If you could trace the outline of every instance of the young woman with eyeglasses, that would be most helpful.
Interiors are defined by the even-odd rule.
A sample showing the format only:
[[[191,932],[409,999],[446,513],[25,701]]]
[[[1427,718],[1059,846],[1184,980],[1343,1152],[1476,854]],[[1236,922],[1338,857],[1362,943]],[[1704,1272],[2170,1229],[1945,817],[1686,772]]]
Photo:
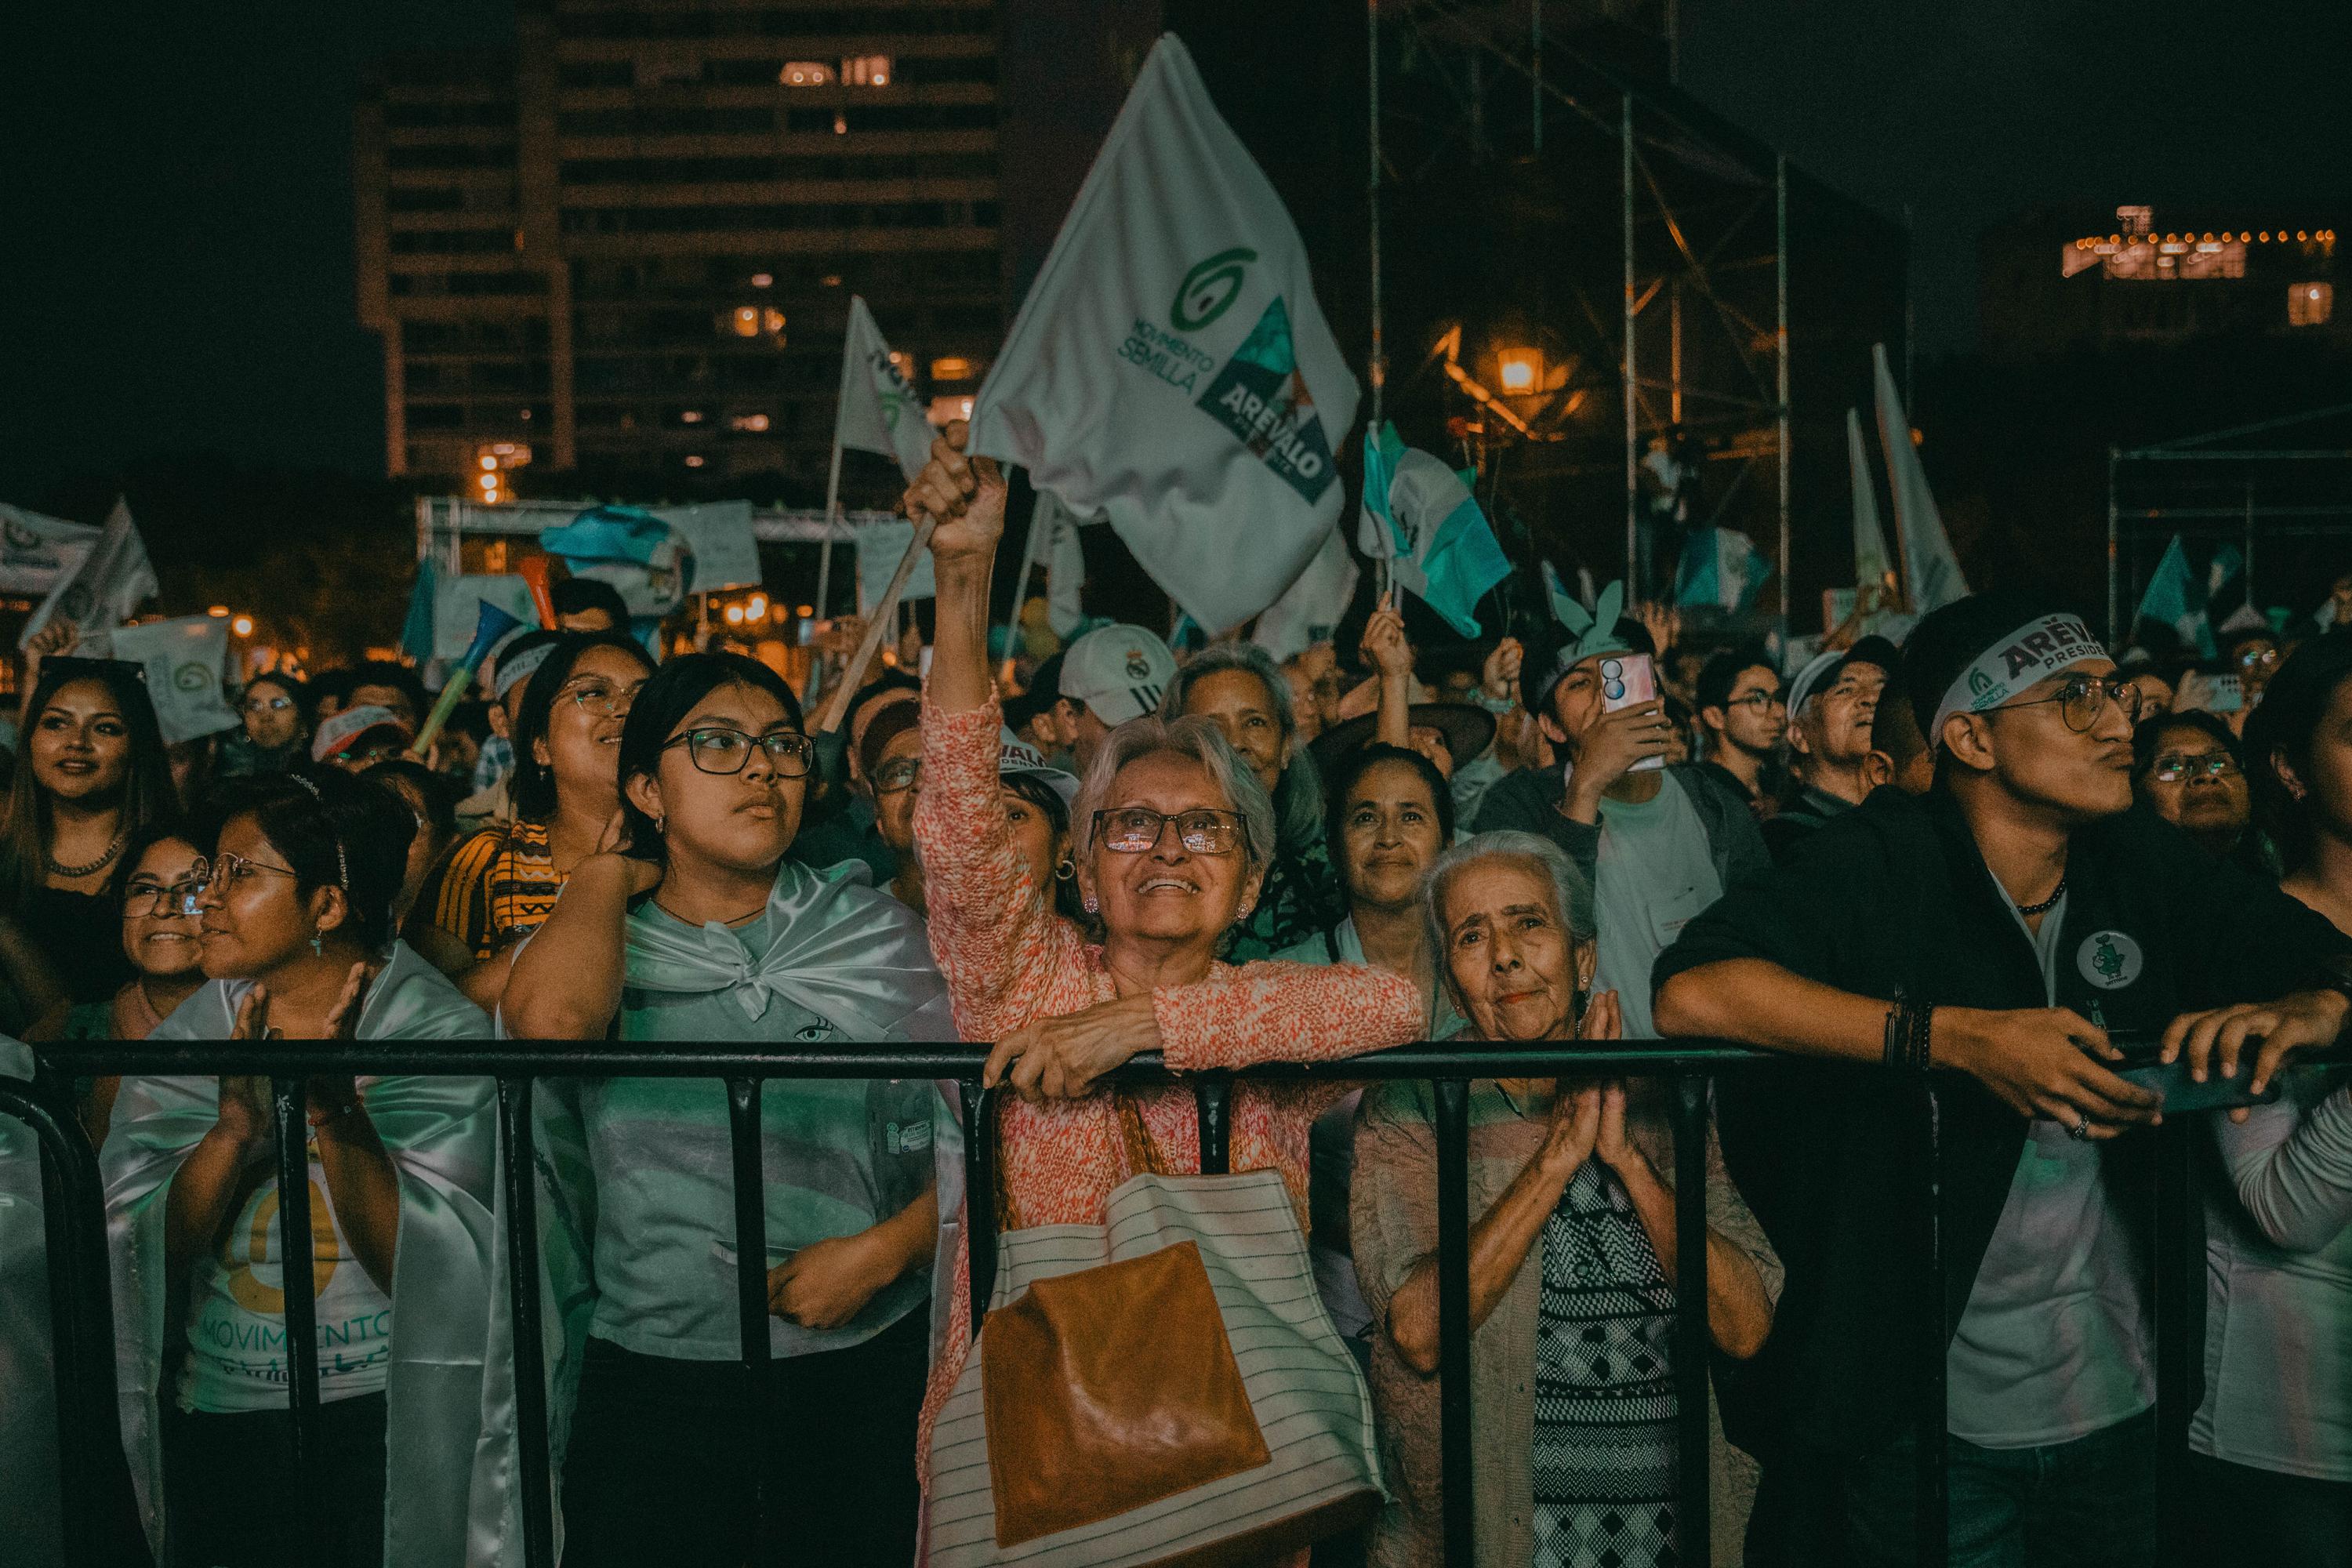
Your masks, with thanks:
[[[517,763],[509,782],[515,820],[487,827],[458,842],[419,888],[414,920],[436,928],[470,953],[478,965],[460,984],[487,1009],[497,1009],[515,943],[543,923],[576,864],[594,852],[619,804],[619,742],[631,705],[654,668],[642,647],[623,634],[580,633],[561,635],[530,678],[517,711],[512,740]]]
[[[268,1079],[125,1078],[102,1152],[117,1279],[118,1367],[126,1441],[148,1534],[183,1563],[380,1565],[388,1534],[417,1561],[459,1561],[464,1552],[465,1464],[478,1421],[491,1215],[491,1088],[484,1079],[354,1077],[325,1055],[338,1039],[484,1039],[489,1020],[393,934],[391,914],[414,822],[406,807],[381,784],[329,771],[255,782],[235,799],[208,851],[148,896],[157,902],[194,896],[204,982],[149,1035],[158,1040],[283,1038],[320,1042],[320,1070],[304,1080],[321,1415],[320,1458],[334,1507],[330,1551],[280,1536],[283,1511],[255,1507],[252,1479],[291,1462],[275,1127]],[[164,1383],[166,1324],[182,1322],[177,1377]]]
[[[123,953],[119,911],[110,890],[122,853],[142,826],[175,810],[163,743],[138,666],[116,661],[53,657],[45,659],[26,710],[26,728],[8,798],[4,847],[0,847],[0,888],[6,908],[44,956],[75,1005],[110,1001],[132,972]]]
[[[737,1256],[726,1090],[708,1079],[543,1082],[538,1148],[556,1179],[540,1236],[572,1339],[557,1373],[558,1407],[577,1394],[562,1487],[568,1564],[741,1562],[753,1550],[752,1481],[766,1487],[770,1512],[828,1563],[901,1566],[914,1552],[916,1423],[931,1343],[927,1306],[939,1229],[933,1172],[935,1120],[947,1114],[931,1082],[771,1080],[761,1100],[767,1239],[764,1258]],[[620,741],[621,804],[606,849],[577,864],[561,902],[516,956],[499,1021],[515,1037],[572,1040],[795,1042],[846,1049],[950,1037],[942,985],[915,915],[845,870],[814,871],[787,857],[803,809],[814,752],[792,691],[771,669],[739,654],[692,654],[669,660],[639,691]],[[742,1383],[737,1282],[746,1268],[764,1279],[772,1372],[755,1396]],[[778,1468],[760,1469],[756,1419],[764,1404],[781,1439]]]
[[[204,984],[196,903],[200,886],[194,870],[203,858],[194,829],[181,822],[169,821],[150,826],[132,839],[121,858],[117,879],[121,945],[135,973],[110,1000],[74,1006],[64,1024],[64,1038],[142,1040]],[[119,1085],[115,1077],[101,1077],[79,1087],[84,1120],[94,1142],[102,1141]]]
[[[224,778],[287,773],[308,764],[310,723],[307,690],[299,678],[285,672],[273,671],[256,676],[247,683],[238,705],[243,725],[223,741],[218,773]]]
[[[923,775],[913,830],[925,862],[930,942],[947,977],[962,1037],[996,1043],[987,1078],[1012,1089],[994,1129],[1004,1194],[1024,1226],[1099,1222],[1105,1199],[1129,1174],[1122,1097],[1172,1173],[1201,1169],[1194,1097],[1180,1088],[1115,1096],[1097,1081],[1138,1051],[1158,1048],[1175,1068],[1237,1067],[1253,1061],[1332,1059],[1407,1042],[1422,1033],[1425,1004],[1412,981],[1363,965],[1221,964],[1218,948],[1259,895],[1277,839],[1273,804],[1264,784],[1209,717],[1140,717],[1114,729],[1089,765],[1072,808],[1074,874],[1094,931],[1059,917],[1018,845],[999,795],[1001,711],[987,651],[989,584],[1003,522],[1005,486],[991,462],[963,458],[956,426],[907,494],[908,508],[933,516],[939,631],[922,717]],[[1263,1086],[1236,1083],[1231,1110],[1231,1168],[1280,1170],[1307,1224],[1310,1126],[1349,1085]],[[960,1249],[949,1317],[925,1408],[934,1417],[963,1370],[969,1343],[968,1258]]]

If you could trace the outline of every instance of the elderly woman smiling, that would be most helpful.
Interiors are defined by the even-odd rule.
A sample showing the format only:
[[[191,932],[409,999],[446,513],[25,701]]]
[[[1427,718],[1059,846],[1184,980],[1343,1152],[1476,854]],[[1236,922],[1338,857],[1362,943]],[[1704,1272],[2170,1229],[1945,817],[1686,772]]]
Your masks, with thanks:
[[[1672,1128],[1638,1087],[1595,1079],[1480,1080],[1472,1086],[1469,1186],[1475,1504],[1478,1563],[1587,1563],[1604,1546],[1626,1567],[1675,1562],[1675,1220]],[[1360,1282],[1378,1320],[1371,1375],[1393,1502],[1374,1526],[1369,1560],[1378,1568],[1436,1563],[1441,1556],[1435,1145],[1427,1086],[1400,1080],[1369,1092],[1358,1136],[1350,1226]],[[1613,993],[1598,994],[1579,1020],[1576,1000],[1593,965],[1591,888],[1562,851],[1532,835],[1491,832],[1440,856],[1427,884],[1430,940],[1467,1037],[1532,1044],[1617,1037],[1620,1022]],[[1709,1150],[1706,1314],[1716,1347],[1737,1360],[1755,1355],[1769,1330],[1780,1268]],[[1735,1561],[1755,1472],[1727,1449],[1716,1435],[1714,1531],[1723,1561]]]
[[[964,1038],[996,1042],[988,1074],[1019,1092],[996,1126],[1004,1193],[1019,1226],[1098,1221],[1105,1198],[1129,1175],[1118,1101],[1095,1083],[1138,1050],[1158,1048],[1179,1069],[1337,1058],[1410,1041],[1423,1030],[1423,1002],[1411,981],[1363,965],[1218,964],[1217,946],[1259,896],[1276,831],[1265,790],[1207,718],[1137,719],[1114,730],[1091,763],[1072,812],[1073,869],[1085,908],[1102,926],[1099,944],[1058,915],[1011,831],[999,790],[1000,707],[992,689],[985,640],[991,569],[1003,523],[1004,487],[990,463],[964,461],[953,431],[908,492],[908,505],[940,520],[931,545],[938,574],[938,636],[921,724],[924,781],[913,824],[925,870],[929,934]],[[1232,1112],[1231,1168],[1276,1168],[1304,1210],[1311,1123],[1345,1086],[1244,1084],[1236,1085]],[[1192,1096],[1162,1088],[1127,1100],[1170,1172],[1197,1172],[1200,1155]],[[958,1256],[952,1324],[932,1375],[926,1426],[961,1372],[967,1346],[965,1257]]]

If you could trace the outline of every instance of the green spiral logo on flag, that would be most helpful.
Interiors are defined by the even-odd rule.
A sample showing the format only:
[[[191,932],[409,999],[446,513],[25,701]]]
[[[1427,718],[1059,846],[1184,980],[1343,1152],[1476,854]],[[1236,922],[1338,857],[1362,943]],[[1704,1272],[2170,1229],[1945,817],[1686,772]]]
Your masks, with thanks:
[[[1247,247],[1234,247],[1212,256],[1192,266],[1181,283],[1169,309],[1173,324],[1181,331],[1190,332],[1207,327],[1225,312],[1240,291],[1247,264],[1258,259],[1256,251]]]

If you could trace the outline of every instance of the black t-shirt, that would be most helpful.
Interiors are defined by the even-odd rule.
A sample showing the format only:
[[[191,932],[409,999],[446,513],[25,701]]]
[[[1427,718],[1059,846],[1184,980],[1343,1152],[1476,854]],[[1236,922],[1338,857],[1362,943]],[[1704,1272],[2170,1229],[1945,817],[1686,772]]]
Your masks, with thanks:
[[[1726,1163],[1788,1268],[1765,1370],[1800,1436],[1818,1446],[1854,1451],[1886,1439],[1907,1413],[1919,1295],[1908,1259],[1917,1255],[1923,1121],[1916,1088],[1880,1067],[1804,1061],[1726,1076],[1717,1094]],[[1758,958],[1849,993],[1890,999],[1898,985],[1927,1005],[2018,1010],[2047,1005],[2045,981],[2031,943],[1998,889],[1955,804],[1940,791],[1919,800],[1886,791],[1815,830],[1801,855],[1732,891],[1689,924],[1656,964],[1655,983],[1717,961]],[[2117,1033],[2157,1033],[2182,1011],[2274,997],[2315,983],[2328,958],[2352,947],[2325,919],[2237,867],[2216,862],[2177,828],[2134,812],[2081,827],[2070,842],[2057,1002]],[[1970,1078],[1938,1073],[1948,1324],[1957,1324],[2010,1189],[2026,1123]]]
[[[121,986],[131,978],[134,971],[125,952],[120,906],[105,896],[43,886],[34,891],[23,923],[26,933],[47,958],[76,1005],[110,1001]]]

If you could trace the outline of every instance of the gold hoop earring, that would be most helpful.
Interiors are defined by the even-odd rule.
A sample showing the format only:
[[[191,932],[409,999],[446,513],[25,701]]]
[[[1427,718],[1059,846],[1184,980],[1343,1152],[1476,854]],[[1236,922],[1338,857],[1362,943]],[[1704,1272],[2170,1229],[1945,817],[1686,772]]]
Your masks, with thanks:
[[[1066,858],[1057,863],[1054,874],[1055,879],[1065,881],[1075,880],[1075,864],[1069,859]]]

